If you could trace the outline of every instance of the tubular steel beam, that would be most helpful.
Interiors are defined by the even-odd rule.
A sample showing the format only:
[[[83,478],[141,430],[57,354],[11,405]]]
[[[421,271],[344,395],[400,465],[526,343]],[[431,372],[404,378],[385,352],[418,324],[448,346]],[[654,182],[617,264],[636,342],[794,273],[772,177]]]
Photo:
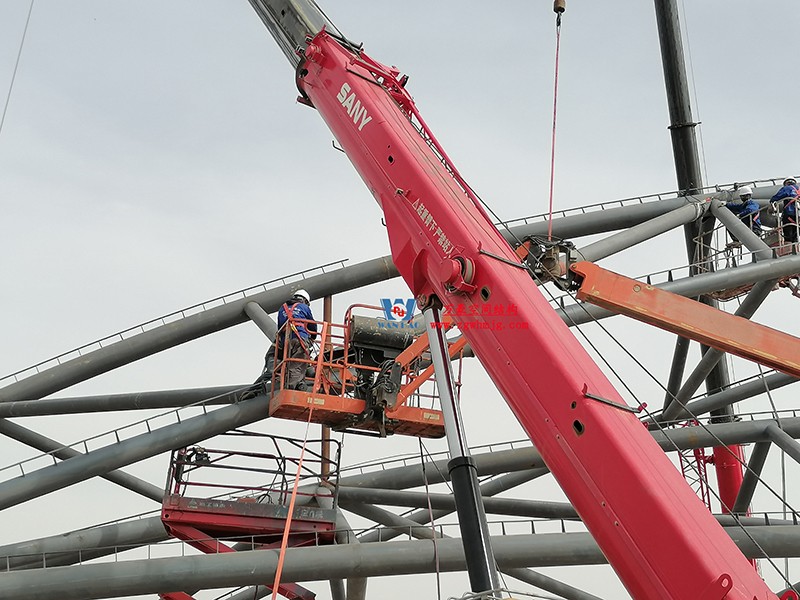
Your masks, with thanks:
[[[689,414],[697,416],[705,414],[711,411],[769,391],[776,390],[799,380],[783,373],[772,373],[772,374],[753,380],[704,397],[687,404],[685,410],[680,410],[673,419],[684,420]]]
[[[698,200],[689,203],[681,207],[603,239],[580,248],[577,253],[583,260],[595,262],[640,243],[651,239],[675,228],[694,221],[702,216],[708,208],[709,202]]]
[[[64,461],[75,457],[84,456],[84,454],[51,439],[4,419],[0,419],[0,433],[25,444],[56,457]],[[139,478],[119,470],[114,470],[100,475],[105,479],[120,486],[160,503],[163,498],[163,489]]]
[[[192,444],[237,427],[266,418],[267,406],[265,396],[258,397],[233,405],[220,408],[206,414],[187,419],[179,423],[163,427],[64,461],[58,464],[40,469],[32,473],[0,483],[0,510],[4,509],[98,475],[102,475],[121,467],[173,449]]]
[[[437,530],[432,526],[424,527],[405,517],[399,516],[378,507],[359,503],[348,502],[345,506],[346,509],[359,515],[402,533],[418,539],[451,539]],[[558,594],[569,600],[600,600],[599,598],[557,580],[536,572],[521,568],[515,569],[502,569],[502,571],[506,574],[547,591]]]
[[[246,322],[249,318],[244,307],[253,301],[267,312],[274,312],[298,284],[294,283],[273,289],[199,313],[126,339],[38,373],[0,389],[0,402],[36,400],[126,364],[218,331]],[[596,211],[592,213],[553,219],[553,234],[563,238],[575,237],[617,230],[643,222],[687,204],[686,198],[676,198]],[[354,289],[400,276],[388,255],[304,279],[302,285],[315,297],[322,297]],[[511,242],[526,236],[547,233],[547,223],[543,222],[516,226],[502,233]]]
[[[270,341],[274,341],[278,328],[277,324],[261,306],[255,302],[249,302],[244,305],[244,310],[247,315],[259,328]]]
[[[42,600],[57,597],[61,600],[79,600],[154,593],[168,589],[204,589],[253,585],[274,579],[279,553],[273,550],[140,560],[5,573],[0,579],[0,597],[22,600]],[[352,576],[380,576],[433,572],[437,563],[441,572],[462,571],[465,563],[460,539],[439,539],[435,550],[431,540],[399,542],[388,544],[350,545],[309,548],[290,548],[286,551],[281,580],[289,582],[319,581]],[[568,533],[506,536],[493,537],[492,542],[498,563],[503,568],[604,564],[605,559],[588,533]],[[725,530],[748,558],[763,558],[762,550],[772,558],[795,556],[800,545],[800,526],[760,527],[732,528]]]
[[[480,487],[482,495],[484,499],[514,488],[540,476],[548,473],[547,469],[537,468],[524,471],[502,475],[484,483]],[[420,524],[428,523],[432,519],[443,517],[454,511],[450,509],[435,509],[431,511],[426,508],[414,512],[407,516],[408,519]],[[368,543],[390,540],[399,535],[394,531],[382,529],[364,534],[358,538],[361,543]]]
[[[771,440],[777,445],[788,455],[797,462],[800,463],[800,444],[796,440],[777,424],[773,423],[766,428],[766,432],[770,440]]]
[[[680,389],[690,346],[690,340],[686,338],[678,336],[676,340],[666,391],[663,408],[666,408]]]
[[[170,539],[159,517],[150,517],[132,521],[75,531],[67,533],[8,545],[0,547],[0,568],[8,570],[42,568],[46,563],[47,567],[66,565],[114,554],[145,545],[158,543]]]
[[[10,385],[0,390],[0,402],[38,399],[124,365],[167,349],[244,322],[249,319],[243,308],[250,302],[255,302],[268,312],[277,311],[281,304],[300,284],[295,283],[267,290],[252,296],[209,309],[163,326],[157,327],[63,363]],[[384,257],[304,279],[302,285],[315,298],[368,285],[397,276],[397,271],[389,259]]]
[[[234,386],[223,386],[191,389],[144,392],[136,392],[120,394],[51,399],[31,400],[12,402],[0,402],[0,418],[55,415],[147,409],[177,408],[201,402],[206,405],[232,404],[238,400],[238,392],[249,388],[251,383]]]
[[[339,486],[338,493],[340,501],[349,501],[373,504],[419,508],[427,508],[429,504],[432,509],[446,509],[451,511],[455,510],[455,501],[451,494],[427,494],[423,492],[412,492],[380,489],[358,488]],[[483,503],[487,513],[526,517],[533,518],[578,519],[577,514],[570,503],[502,498],[483,497]]]
[[[772,444],[769,442],[758,442],[755,445],[746,469],[741,487],[734,503],[733,507],[730,512],[734,514],[745,514],[749,507],[758,482],[770,448]]]

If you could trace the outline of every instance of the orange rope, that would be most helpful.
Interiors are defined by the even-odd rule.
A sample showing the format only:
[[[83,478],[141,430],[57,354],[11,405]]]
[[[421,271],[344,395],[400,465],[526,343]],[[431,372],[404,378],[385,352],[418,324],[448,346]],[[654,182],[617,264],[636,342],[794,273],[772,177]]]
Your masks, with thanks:
[[[309,415],[303,444],[301,450],[296,474],[289,505],[285,528],[283,534],[272,592],[272,600],[276,600],[286,553],[293,512],[297,494],[304,455],[307,443],[313,407],[309,408]]]

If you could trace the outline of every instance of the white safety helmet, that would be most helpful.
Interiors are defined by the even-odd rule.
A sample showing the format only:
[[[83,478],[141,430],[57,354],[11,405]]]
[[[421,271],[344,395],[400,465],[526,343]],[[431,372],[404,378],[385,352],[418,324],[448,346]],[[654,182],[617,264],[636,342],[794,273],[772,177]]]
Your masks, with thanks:
[[[748,196],[752,196],[752,189],[748,186],[744,186],[738,189],[738,195],[739,197]]]
[[[293,294],[293,297],[299,297],[303,299],[306,303],[310,303],[310,296],[308,292],[304,289],[298,289],[300,290],[296,290]]]

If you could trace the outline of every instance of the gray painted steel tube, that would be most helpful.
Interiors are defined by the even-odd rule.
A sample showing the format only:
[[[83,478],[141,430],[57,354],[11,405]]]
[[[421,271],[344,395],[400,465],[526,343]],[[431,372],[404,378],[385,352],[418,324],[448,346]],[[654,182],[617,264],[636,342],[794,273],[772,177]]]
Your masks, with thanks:
[[[12,544],[0,547],[0,569],[22,569],[39,568],[43,566],[43,558],[48,567],[73,564],[80,561],[109,555],[129,549],[159,542],[170,539],[159,517],[151,517],[122,523],[75,531],[69,533]]]
[[[758,442],[755,445],[745,471],[743,480],[741,485],[733,507],[730,512],[736,514],[742,514],[746,513],[750,504],[762,472],[770,448],[772,444],[769,442]]]
[[[563,239],[570,239],[602,233],[606,233],[632,227],[684,206],[693,199],[681,197],[671,199],[654,201],[628,206],[598,210],[589,213],[569,216],[553,219],[552,228],[553,236]],[[511,243],[528,235],[547,235],[548,229],[548,223],[544,219],[540,222],[514,226],[507,229],[502,226],[498,227],[502,235]]]
[[[193,315],[165,326],[158,327],[43,371],[0,389],[0,402],[7,402],[39,399],[108,371],[145,357],[244,322],[248,320],[244,307],[250,302],[255,302],[268,312],[274,312],[291,292],[299,287],[298,282],[273,289]],[[553,234],[565,238],[595,234],[632,226],[685,205],[686,198],[674,199],[596,211],[588,215],[577,215],[554,219]],[[399,276],[389,255],[304,279],[302,285],[315,297],[322,297],[358,288]],[[547,222],[516,226],[502,233],[509,241],[529,235],[547,233]]]
[[[32,431],[5,419],[0,419],[0,433],[25,444],[38,449],[43,452],[49,453],[62,460],[66,460],[85,455],[52,439]],[[99,475],[107,480],[120,486],[160,503],[163,498],[163,489],[139,478],[119,470],[115,470]]]
[[[587,245],[578,250],[578,254],[583,260],[592,261],[597,261],[655,237],[682,225],[696,220],[703,215],[709,203],[692,202],[686,205],[598,241]]]
[[[505,568],[503,573],[528,584],[558,595],[567,600],[603,600],[594,595],[532,570],[520,568]]]
[[[446,494],[427,494],[423,492],[416,492],[376,489],[355,488],[340,485],[338,491],[340,501],[353,501],[372,504],[425,508],[430,504],[431,508],[455,510],[455,501],[452,495]],[[483,503],[487,513],[527,517],[533,518],[576,519],[577,514],[571,504],[563,502],[555,502],[532,500],[524,500],[509,498],[493,498],[484,496]]]
[[[548,473],[547,469],[539,468],[513,473],[508,473],[493,479],[481,485],[481,493],[484,498],[498,494],[530,481],[535,478]],[[452,513],[452,509],[435,509],[431,512],[426,508],[414,512],[407,516],[408,519],[421,524],[430,522],[431,518],[436,519]],[[359,541],[363,543],[370,543],[392,539],[399,534],[383,529],[367,533],[359,537]]]
[[[267,399],[263,395],[249,400],[222,408],[116,443],[38,470],[32,473],[0,483],[0,510],[43,495],[70,485],[176,448],[192,444],[237,427],[267,418]]]
[[[766,430],[768,437],[796,462],[800,463],[800,444],[777,424],[773,423],[767,426]]]
[[[417,539],[451,539],[445,535],[428,526],[422,526],[405,517],[399,516],[378,507],[356,503],[347,502],[345,508],[362,516]],[[556,593],[569,600],[601,600],[597,597],[552,578],[524,568],[511,568],[503,569],[504,573],[549,592]],[[469,560],[466,565],[469,571]]]
[[[149,409],[177,408],[202,402],[207,405],[231,404],[237,400],[237,393],[250,387],[250,383],[239,385],[189,389],[88,396],[82,397],[29,400],[14,402],[0,402],[0,418],[54,415],[117,411]]]
[[[274,550],[257,551],[146,560],[137,560],[54,569],[43,569],[5,573],[0,579],[0,597],[22,600],[79,600],[152,593],[180,589],[204,589],[253,585],[274,579],[279,553]],[[319,581],[352,576],[382,576],[433,572],[437,557],[440,572],[463,571],[464,557],[460,539],[441,539],[436,541],[436,557],[432,540],[395,542],[388,544],[350,545],[313,548],[291,548],[286,551],[282,580],[289,582]],[[540,567],[546,566],[604,564],[605,559],[588,533],[567,533],[506,536],[492,538],[498,564],[503,568]],[[772,526],[768,527],[747,527],[747,535],[737,528],[726,530],[745,555],[751,558],[762,558],[761,551],[752,543],[751,538],[773,558],[794,556],[800,543],[800,526]]]
[[[248,317],[244,311],[245,304],[255,302],[268,312],[274,312],[301,284],[296,283],[271,289],[240,300],[234,301],[150,330],[71,360],[8,386],[0,390],[0,402],[38,399],[121,366],[161,351],[247,321]],[[397,271],[389,258],[383,257],[304,279],[301,285],[314,297],[320,297],[364,286],[397,276]]]
[[[684,419],[689,414],[702,415],[714,410],[769,391],[775,390],[795,382],[799,381],[792,376],[782,373],[773,373],[764,377],[704,397],[687,404],[686,411],[682,410],[676,415],[675,419]]]
[[[245,312],[248,316],[259,328],[270,341],[274,341],[278,329],[277,324],[261,306],[255,302],[247,302],[244,307]]]

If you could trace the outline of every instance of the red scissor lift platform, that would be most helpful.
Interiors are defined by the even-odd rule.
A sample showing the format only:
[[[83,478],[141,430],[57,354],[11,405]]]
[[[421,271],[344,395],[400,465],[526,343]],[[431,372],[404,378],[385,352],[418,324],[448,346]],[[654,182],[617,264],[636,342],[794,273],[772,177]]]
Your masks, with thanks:
[[[423,323],[399,322],[353,314],[355,308],[374,311],[383,311],[379,306],[355,305],[348,309],[343,325],[289,318],[284,329],[278,332],[278,340],[293,328],[316,326],[319,338],[303,342],[304,352],[302,357],[290,357],[287,344],[279,345],[274,370],[266,390],[270,397],[269,415],[273,417],[323,424],[334,429],[385,435],[398,434],[432,438],[444,437],[444,415],[435,406],[438,402],[426,335]],[[302,363],[306,376],[298,389],[287,389],[286,385],[289,368]],[[450,344],[450,356],[458,363],[454,371],[460,379],[460,354],[465,344],[463,339]]]
[[[322,450],[322,440],[307,441],[303,452],[304,441],[242,430],[234,430],[214,439],[225,443],[226,449],[203,447],[182,448],[173,452],[161,516],[166,529],[171,535],[208,554],[246,550],[279,548],[288,522],[288,547],[332,544],[335,538],[337,489],[339,456],[338,444],[332,440],[325,441],[336,446],[335,458],[328,458]],[[312,600],[315,596],[311,591],[293,583],[282,583],[277,590],[288,599]],[[289,505],[302,452],[303,456],[294,508],[289,520]],[[163,600],[191,600],[192,596],[182,591],[159,594]]]

